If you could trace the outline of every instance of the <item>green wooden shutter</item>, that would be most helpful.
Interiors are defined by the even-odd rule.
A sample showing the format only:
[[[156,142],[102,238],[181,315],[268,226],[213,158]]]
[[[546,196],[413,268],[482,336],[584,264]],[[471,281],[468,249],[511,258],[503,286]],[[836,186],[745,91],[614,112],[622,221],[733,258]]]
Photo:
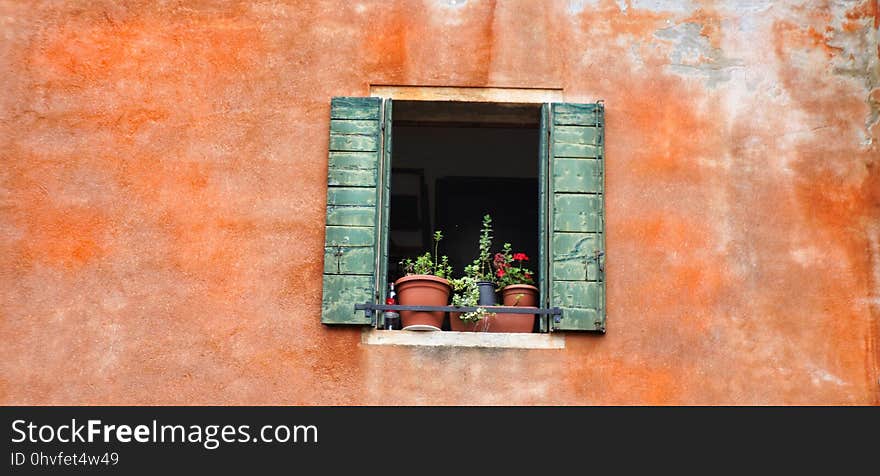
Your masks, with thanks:
[[[381,98],[363,97],[334,97],[331,102],[328,172],[328,181],[323,278],[322,322],[326,324],[374,324],[363,311],[354,311],[355,303],[376,302],[379,298],[380,286],[384,279],[379,280],[379,273],[386,265],[380,261],[382,247],[388,244],[383,232],[387,224],[385,182],[383,134],[383,103]]]
[[[539,139],[539,249],[537,276],[538,274],[539,302],[545,307],[549,307],[549,258],[550,254],[548,247],[549,240],[550,184],[548,172],[549,166],[550,104],[543,104],[541,110],[540,132]],[[540,316],[539,322],[540,332],[549,332],[549,316]]]
[[[604,259],[605,247],[604,194],[604,110],[602,103],[588,104],[555,103],[550,105],[549,117],[544,116],[545,127],[549,130],[549,156],[544,175],[547,190],[542,199],[546,217],[543,223],[542,233],[548,250],[546,259],[547,273],[541,278],[548,305],[563,308],[563,319],[550,321],[551,330],[580,330],[604,332],[606,327]]]
[[[379,211],[380,215],[379,236],[377,252],[378,260],[378,277],[379,303],[384,302],[385,291],[388,287],[387,281],[388,269],[388,258],[390,227],[390,199],[391,179],[392,125],[392,99],[384,99],[384,107],[382,128],[383,132],[383,154],[381,158],[380,177],[380,192]],[[385,327],[383,313],[378,313],[378,326]]]

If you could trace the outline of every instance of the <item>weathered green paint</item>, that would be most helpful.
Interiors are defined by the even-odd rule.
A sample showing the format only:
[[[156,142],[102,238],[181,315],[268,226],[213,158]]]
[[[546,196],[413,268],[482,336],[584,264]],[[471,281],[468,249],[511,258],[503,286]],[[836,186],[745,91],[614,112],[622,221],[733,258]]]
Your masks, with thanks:
[[[582,104],[560,103],[558,104],[553,104],[553,124],[556,126],[564,125],[581,126],[595,126],[599,125],[601,116],[599,112],[600,108],[595,104]]]
[[[329,154],[328,166],[332,168],[352,170],[356,170],[360,169],[367,170],[375,170],[378,164],[379,154],[377,151],[368,152],[346,151],[331,151]]]
[[[598,145],[601,134],[601,129],[593,126],[588,127],[580,126],[556,126],[554,129],[554,142],[558,144],[566,143],[571,144],[577,144]]]
[[[594,125],[597,120],[597,114],[593,112],[585,112],[581,113],[562,113],[554,114],[554,126],[563,126],[567,125],[578,126],[585,126]]]
[[[342,206],[328,205],[326,217],[326,225],[338,225],[361,226],[363,227],[375,225],[375,207],[351,206]]]
[[[601,193],[602,189],[603,181],[602,161],[593,159],[580,159],[558,158],[554,161],[553,180],[553,187],[555,192],[574,192]]]
[[[336,226],[325,226],[325,244],[329,246],[337,245],[346,246],[373,246],[375,243],[375,227]]]
[[[326,324],[370,324],[372,320],[365,316],[364,311],[354,311],[354,304],[373,301],[374,275],[335,275],[323,274],[322,322]]]
[[[331,104],[331,119],[351,119],[370,120],[379,121],[379,107],[381,100],[380,98],[364,97],[337,97],[332,99]]]
[[[374,136],[338,134],[333,133],[331,128],[330,143],[330,151],[374,151],[378,150],[378,138]]]
[[[376,170],[360,170],[340,169],[330,168],[328,171],[328,185],[333,186],[371,187],[375,187],[377,181]]]
[[[375,270],[375,262],[374,250],[372,246],[362,246],[358,247],[350,246],[325,246],[324,261],[324,274],[372,275]]]
[[[380,121],[380,100],[376,98],[332,98],[331,109],[328,166],[328,180],[322,309],[322,322],[328,324],[371,324],[363,311],[354,312],[355,303],[376,302],[376,244],[378,239],[376,227],[379,190],[380,144],[381,140]]]
[[[376,207],[376,187],[355,188],[343,187],[328,187],[328,205],[355,205]]]
[[[537,270],[540,305],[546,307],[550,305],[548,288],[549,284],[549,257],[553,254],[547,249],[549,242],[549,217],[550,201],[549,197],[550,179],[549,165],[550,151],[550,108],[549,104],[543,104],[541,108],[538,157],[539,161],[539,238],[538,265]],[[539,325],[541,332],[549,332],[549,316],[540,316]]]
[[[554,157],[587,158],[601,158],[602,150],[601,146],[588,144],[554,143],[553,153]]]
[[[605,330],[605,280],[603,268],[605,247],[604,228],[604,118],[602,104],[553,104],[551,110],[552,119],[549,168],[550,179],[548,199],[552,205],[546,230],[549,234],[549,272],[547,281],[550,305],[563,308],[563,317],[560,322],[553,322],[552,330]]]
[[[564,194],[556,193],[554,199],[553,230],[569,232],[603,232],[601,215],[603,207],[603,196],[586,194]]]
[[[599,291],[601,284],[597,282],[575,281],[566,281],[554,280],[552,291],[554,299],[554,304],[561,307],[599,309],[600,307],[600,296]]]
[[[605,314],[604,310],[598,309],[576,308],[562,307],[564,319],[554,325],[554,331],[605,331]]]
[[[553,237],[553,260],[551,264],[553,280],[575,280],[598,281],[601,277],[599,271],[599,263],[596,258],[597,254],[602,251],[602,236],[594,233],[555,233]]]
[[[374,120],[353,120],[331,119],[330,128],[333,133],[340,134],[353,134],[375,136],[379,134],[379,123]]]
[[[601,105],[597,103],[553,103],[554,120],[558,119],[560,115],[569,114],[593,114],[601,109]],[[595,120],[592,122],[582,122],[575,125],[591,125],[595,124]],[[559,122],[553,122],[557,124]]]

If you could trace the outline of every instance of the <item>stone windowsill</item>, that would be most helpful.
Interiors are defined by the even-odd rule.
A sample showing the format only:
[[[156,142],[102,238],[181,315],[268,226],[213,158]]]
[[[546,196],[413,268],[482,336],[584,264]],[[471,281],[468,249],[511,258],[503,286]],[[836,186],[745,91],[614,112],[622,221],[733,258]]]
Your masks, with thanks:
[[[508,348],[517,349],[565,349],[565,336],[561,334],[527,333],[497,333],[475,332],[434,331],[384,330],[364,329],[361,342],[367,345],[386,345],[409,346],[438,347]]]

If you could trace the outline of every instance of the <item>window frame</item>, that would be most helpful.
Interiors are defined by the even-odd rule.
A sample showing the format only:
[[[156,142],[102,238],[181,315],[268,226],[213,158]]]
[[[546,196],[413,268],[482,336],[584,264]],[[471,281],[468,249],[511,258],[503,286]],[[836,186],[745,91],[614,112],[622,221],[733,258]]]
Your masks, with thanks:
[[[539,196],[538,284],[541,307],[562,306],[559,300],[572,303],[569,308],[586,318],[553,320],[548,316],[540,316],[539,331],[545,333],[574,330],[605,332],[606,313],[605,234],[604,105],[602,101],[584,104],[552,102],[541,103],[539,126],[538,174]],[[393,131],[393,99],[373,97],[378,101],[376,163],[375,186],[376,191],[372,291],[374,304],[382,304],[388,285],[388,257]],[[589,255],[576,255],[584,258],[584,280],[559,280],[569,284],[572,290],[586,290],[591,300],[596,302],[597,308],[578,307],[578,300],[559,287],[555,287],[555,233],[571,233],[591,235],[595,246],[595,265],[592,269]],[[556,161],[565,159],[580,165],[574,179],[586,183],[589,179],[583,170],[592,170],[602,176],[598,190],[556,191],[561,179],[555,169]],[[555,230],[559,215],[559,198],[563,195],[571,195],[585,203],[599,202],[598,209],[594,204],[578,212],[567,214],[581,220],[581,228]],[[324,286],[322,293],[322,321],[326,324],[367,324],[380,329],[385,327],[381,313],[374,313],[368,323],[366,319],[325,320],[325,309],[334,303],[328,303],[327,271],[328,247],[333,246],[327,239],[325,235],[325,263]],[[581,128],[573,143],[557,142],[554,132],[557,127]],[[334,141],[333,125],[335,101],[369,100],[371,98],[334,98],[331,102],[330,159],[328,167],[333,167]],[[330,208],[337,205],[331,203],[331,184],[328,170],[328,220],[324,225],[330,227]],[[568,151],[574,150],[575,157],[559,156],[554,153],[557,145]],[[585,138],[591,127],[594,143],[589,143]],[[591,116],[595,121],[591,124],[577,121]],[[594,321],[589,323],[590,310],[595,315]],[[585,160],[595,161],[584,169]],[[589,216],[583,211],[592,211],[594,216]],[[591,268],[595,279],[590,281]],[[560,299],[561,292],[569,294]],[[555,115],[560,108],[560,119]]]

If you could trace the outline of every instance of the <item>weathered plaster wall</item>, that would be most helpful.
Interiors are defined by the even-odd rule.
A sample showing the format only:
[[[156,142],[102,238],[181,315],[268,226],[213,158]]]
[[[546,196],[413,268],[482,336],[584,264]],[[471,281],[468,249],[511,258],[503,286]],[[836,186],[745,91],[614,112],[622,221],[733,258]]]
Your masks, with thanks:
[[[880,309],[880,91],[877,1],[655,1],[645,0],[495,1],[487,0],[178,2],[0,1],[0,399],[2,403],[561,404],[880,404],[878,349]],[[562,87],[567,101],[607,100],[608,334],[568,336],[565,350],[420,349],[361,345],[359,329],[328,329],[319,324],[329,99],[335,95],[367,95],[370,84],[538,87]]]

